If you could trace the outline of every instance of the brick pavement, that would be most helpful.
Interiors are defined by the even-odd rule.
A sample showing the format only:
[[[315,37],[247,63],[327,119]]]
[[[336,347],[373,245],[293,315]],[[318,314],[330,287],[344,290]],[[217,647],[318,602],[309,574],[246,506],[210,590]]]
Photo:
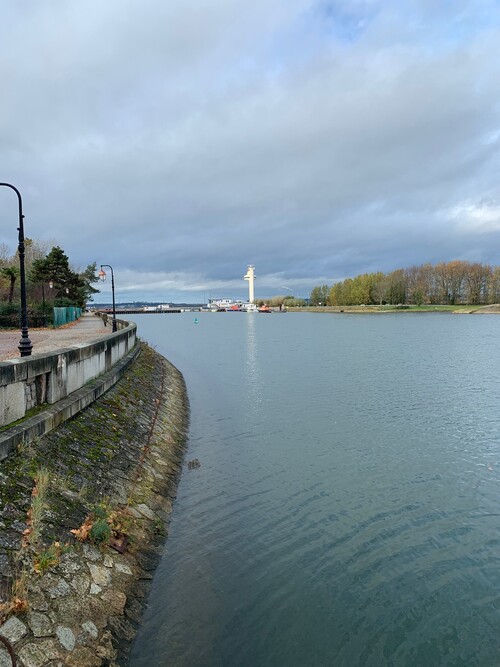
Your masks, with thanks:
[[[30,329],[29,334],[33,347],[32,354],[43,353],[52,351],[91,341],[112,333],[111,322],[106,326],[103,325],[101,318],[89,313],[85,313],[80,320],[57,329],[48,328]],[[21,336],[20,330],[11,330],[7,331],[0,331],[0,361],[3,361],[20,357],[18,347]]]

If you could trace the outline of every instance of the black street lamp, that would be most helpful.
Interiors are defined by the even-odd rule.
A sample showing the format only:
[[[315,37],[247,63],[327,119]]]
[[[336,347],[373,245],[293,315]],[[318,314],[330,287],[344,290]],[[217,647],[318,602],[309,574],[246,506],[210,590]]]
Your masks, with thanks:
[[[21,297],[21,338],[18,347],[21,357],[27,356],[31,355],[33,346],[29,337],[28,330],[27,302],[26,297],[25,258],[24,231],[23,220],[24,216],[22,210],[22,199],[19,190],[14,186],[8,183],[0,183],[0,186],[4,186],[10,188],[15,192],[18,198],[19,209],[18,246],[20,269]]]
[[[117,330],[116,318],[115,297],[114,275],[113,268],[109,265],[101,264],[100,267],[99,278],[103,283],[106,279],[106,273],[103,269],[103,267],[108,267],[111,271],[111,275],[112,297],[113,311],[112,328],[112,332],[116,332]]]

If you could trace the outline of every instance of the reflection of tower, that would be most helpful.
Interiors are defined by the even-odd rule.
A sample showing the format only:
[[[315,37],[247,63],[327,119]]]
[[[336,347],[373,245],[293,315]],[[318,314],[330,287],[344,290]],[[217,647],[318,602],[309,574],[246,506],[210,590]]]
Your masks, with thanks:
[[[256,329],[258,317],[246,317],[244,324],[247,334],[246,356],[244,367],[244,380],[240,388],[246,407],[241,416],[249,429],[255,429],[262,418],[261,410],[264,393],[262,385],[261,368],[260,357],[258,353],[258,341]]]
[[[247,272],[244,277],[244,279],[249,281],[249,303],[253,303],[254,299],[254,277],[255,279],[254,268],[256,268],[252,265],[248,265]]]

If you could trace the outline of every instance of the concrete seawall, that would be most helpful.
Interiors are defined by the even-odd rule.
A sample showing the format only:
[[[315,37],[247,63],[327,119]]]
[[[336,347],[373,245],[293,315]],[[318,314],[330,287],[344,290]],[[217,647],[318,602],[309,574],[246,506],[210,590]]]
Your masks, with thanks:
[[[135,359],[136,324],[120,321],[118,331],[101,337],[97,340],[23,358],[0,362],[0,427],[5,427],[25,418],[27,414],[47,407],[47,409],[0,434],[0,461],[12,453],[16,447],[46,433],[66,419],[73,416],[112,386],[121,376],[126,368]],[[88,383],[101,378],[90,387]]]

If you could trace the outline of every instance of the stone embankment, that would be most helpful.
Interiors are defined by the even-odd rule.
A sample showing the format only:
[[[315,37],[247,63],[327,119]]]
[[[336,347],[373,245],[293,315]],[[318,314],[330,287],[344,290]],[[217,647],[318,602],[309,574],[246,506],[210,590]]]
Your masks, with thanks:
[[[70,666],[75,667],[122,666],[141,618],[153,573],[157,565],[166,536],[171,506],[182,464],[188,421],[187,397],[182,376],[170,363],[147,346],[142,345],[142,351],[135,363],[108,393],[77,416],[3,461],[0,473],[0,623],[0,632],[12,646],[20,667]],[[0,667],[12,665],[8,652],[0,646]]]

